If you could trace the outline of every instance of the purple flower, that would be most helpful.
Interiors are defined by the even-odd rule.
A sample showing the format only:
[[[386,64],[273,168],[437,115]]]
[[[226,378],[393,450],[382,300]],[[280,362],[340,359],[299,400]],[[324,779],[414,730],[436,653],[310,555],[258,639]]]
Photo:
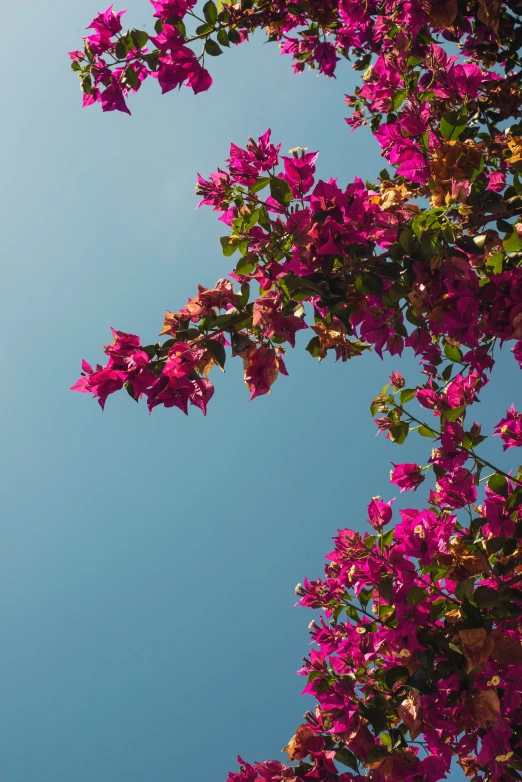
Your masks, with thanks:
[[[414,490],[425,480],[425,476],[422,473],[422,469],[420,465],[413,463],[406,463],[398,465],[392,463],[395,469],[390,473],[390,482],[400,487],[401,493],[405,491]]]
[[[126,104],[122,89],[117,82],[113,81],[105,90],[100,93],[99,99],[104,112],[111,111],[120,111],[130,115],[131,113]]]
[[[336,62],[341,59],[336,54],[335,46],[331,43],[325,42],[327,43],[319,43],[315,48],[314,56],[316,61],[318,64],[320,72],[329,77],[334,77],[334,73],[336,68]]]
[[[86,29],[94,29],[96,33],[106,40],[109,40],[123,29],[120,20],[121,16],[127,11],[123,10],[116,13],[113,12],[113,4],[103,13],[100,12]]]
[[[295,198],[301,197],[310,191],[314,184],[315,165],[318,157],[319,152],[305,153],[300,157],[283,157],[285,172],[285,178],[291,187],[292,193]]]
[[[378,531],[381,531],[383,527],[391,521],[392,515],[392,510],[391,506],[395,499],[385,502],[379,497],[373,497],[368,506],[368,520],[372,527]]]
[[[506,185],[506,177],[504,173],[500,172],[490,172],[488,179],[488,184],[486,189],[495,192],[502,192]]]
[[[468,470],[460,466],[453,472],[441,477],[438,481],[438,495],[440,504],[453,508],[458,509],[475,502],[477,495],[477,491],[474,482],[474,475]]]
[[[400,155],[398,160],[399,166],[396,173],[413,182],[421,184],[427,181],[429,176],[429,167],[423,154],[419,151],[414,151],[407,149]]]
[[[477,96],[479,88],[482,82],[483,73],[479,66],[469,63],[461,65],[453,65],[449,70],[447,74],[447,79],[448,85],[454,89],[462,98],[475,99]]]
[[[506,417],[501,420],[495,427],[494,435],[500,436],[504,443],[503,448],[504,451],[510,448],[522,446],[522,414],[516,411],[513,404],[506,412]]]

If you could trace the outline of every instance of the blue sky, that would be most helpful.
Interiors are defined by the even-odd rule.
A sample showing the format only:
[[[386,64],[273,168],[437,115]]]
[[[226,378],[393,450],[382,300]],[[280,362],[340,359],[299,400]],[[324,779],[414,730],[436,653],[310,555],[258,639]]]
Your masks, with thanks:
[[[151,782],[155,780],[223,781],[238,752],[251,761],[277,757],[311,702],[299,695],[304,683],[294,675],[307,651],[310,613],[293,607],[296,582],[319,575],[338,526],[364,527],[365,507],[372,495],[395,496],[387,481],[390,462],[421,458],[425,444],[408,443],[401,452],[376,435],[367,407],[395,367],[415,380],[417,370],[411,359],[381,362],[373,354],[347,364],[315,363],[303,349],[307,333],[287,362],[291,377],[279,379],[271,395],[249,404],[239,361],[230,361],[225,376],[218,375],[208,417],[158,409],[151,417],[124,394],[110,399],[104,414],[93,400],[67,391],[78,375],[81,358],[101,361],[110,326],[140,334],[146,343],[155,339],[166,308],[177,309],[201,284],[210,285],[230,271],[217,242],[222,227],[210,210],[194,210],[196,171],[206,174],[223,163],[231,140],[239,144],[271,127],[274,140],[321,150],[319,175],[372,178],[382,167],[376,144],[364,130],[351,134],[344,123],[343,93],[353,89],[354,76],[346,66],[333,81],[308,73],[297,78],[274,44],[242,46],[211,62],[215,84],[209,93],[195,97],[187,90],[163,97],[154,83],[131,101],[132,118],[81,109],[81,95],[67,58],[98,8],[89,0],[51,0],[33,7],[13,3],[6,8],[2,96],[3,301],[1,311],[3,482],[0,510],[0,620],[2,627],[0,679],[0,777],[7,782]],[[481,406],[482,419],[489,428],[511,402],[520,403],[518,368],[507,354]],[[132,27],[151,23],[147,0],[131,0],[127,20]],[[490,457],[505,465],[499,442],[490,444]]]

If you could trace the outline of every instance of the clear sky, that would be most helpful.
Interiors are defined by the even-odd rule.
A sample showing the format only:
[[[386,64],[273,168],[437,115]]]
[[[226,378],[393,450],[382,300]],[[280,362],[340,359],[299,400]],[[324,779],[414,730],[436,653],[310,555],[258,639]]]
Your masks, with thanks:
[[[238,752],[251,761],[277,757],[312,701],[299,695],[305,682],[294,675],[308,649],[307,625],[313,614],[293,607],[295,583],[319,575],[338,526],[364,527],[365,507],[372,495],[395,496],[388,484],[389,461],[408,461],[425,452],[426,441],[399,449],[376,436],[367,407],[395,367],[415,380],[413,360],[380,362],[374,354],[342,365],[329,360],[318,366],[303,349],[310,335],[305,332],[287,363],[291,377],[279,379],[271,395],[249,404],[239,360],[230,361],[226,375],[213,377],[217,388],[206,419],[194,408],[187,419],[178,410],[156,409],[151,417],[124,394],[109,399],[105,414],[92,399],[67,391],[79,374],[81,358],[101,362],[111,325],[154,341],[166,308],[178,309],[201,283],[210,286],[232,268],[217,243],[222,227],[210,209],[195,210],[194,178],[223,164],[231,139],[239,144],[271,127],[274,140],[321,150],[319,175],[371,178],[382,168],[377,146],[364,129],[351,134],[344,123],[343,93],[353,89],[354,75],[346,65],[334,81],[308,73],[296,78],[275,45],[247,44],[211,62],[215,84],[209,93],[195,97],[188,90],[162,97],[154,82],[131,101],[132,117],[81,109],[81,95],[65,52],[78,47],[83,30],[102,5],[94,0],[9,3],[3,13],[1,154],[2,275],[1,412],[3,488],[0,503],[0,777],[3,782],[223,782]],[[490,427],[511,402],[521,405],[519,370],[508,354],[481,406],[482,420]],[[148,0],[128,0],[130,26],[151,23]],[[506,465],[499,442],[491,443],[488,457]],[[420,491],[399,501],[402,507],[424,501]]]

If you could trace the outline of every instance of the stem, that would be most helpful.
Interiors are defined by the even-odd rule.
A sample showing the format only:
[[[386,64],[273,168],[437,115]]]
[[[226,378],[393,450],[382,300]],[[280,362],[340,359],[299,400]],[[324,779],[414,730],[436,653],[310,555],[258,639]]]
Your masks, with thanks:
[[[470,449],[460,444],[459,449],[468,453],[476,462],[488,467],[494,471],[494,472],[503,476],[507,479],[521,486],[522,486],[522,481],[514,477],[508,473],[497,467],[487,460],[482,457],[477,455],[473,449]],[[399,404],[392,402],[394,408],[399,410],[407,416],[411,420],[424,427],[431,430],[440,437],[442,436],[442,432],[434,427],[422,421],[407,411]]]

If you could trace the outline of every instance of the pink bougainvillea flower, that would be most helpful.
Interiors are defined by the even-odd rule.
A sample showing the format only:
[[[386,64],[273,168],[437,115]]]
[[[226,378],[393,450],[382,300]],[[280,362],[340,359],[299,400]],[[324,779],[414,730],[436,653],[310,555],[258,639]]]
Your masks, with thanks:
[[[192,7],[196,4],[196,0],[150,0],[155,12],[154,16],[163,20],[167,20],[173,17],[181,20]]]
[[[107,399],[109,395],[123,388],[123,386],[127,378],[127,372],[106,367],[97,369],[96,371],[89,371],[90,367],[86,362],[82,362],[83,369],[87,371],[87,375],[81,377],[70,389],[82,393],[92,393],[97,399],[103,410]]]
[[[407,150],[400,155],[398,162],[399,166],[397,169],[397,175],[402,176],[413,182],[421,184],[427,181],[429,176],[429,167],[423,154],[419,151]]]
[[[131,113],[126,104],[123,92],[120,86],[117,82],[113,81],[107,88],[100,93],[99,99],[103,112],[115,111],[119,111],[130,115]]]
[[[517,412],[512,404],[505,416],[495,427],[494,435],[500,436],[504,443],[503,448],[504,451],[510,448],[522,446],[522,413]]]
[[[283,157],[285,172],[285,179],[290,185],[294,197],[299,198],[308,193],[314,184],[315,165],[318,157],[318,152],[306,153],[299,157]]]
[[[113,13],[113,5],[110,5],[104,13],[100,12],[86,29],[93,29],[100,35],[109,39],[111,38],[122,30],[122,26],[120,20],[122,15],[127,12],[123,10]]]
[[[271,131],[269,127],[265,133],[260,136],[256,142],[253,138],[249,138],[246,148],[247,152],[251,155],[251,160],[257,168],[259,172],[265,172],[270,170],[278,164],[279,160],[279,152],[282,146],[282,142],[277,145],[271,144]]]
[[[447,75],[447,83],[461,98],[476,99],[483,77],[483,73],[480,67],[471,63],[451,65]]]
[[[295,344],[295,335],[298,330],[305,329],[308,327],[303,319],[292,315],[283,315],[282,302],[276,300],[268,295],[254,301],[252,322],[254,326],[264,328],[267,337],[271,338],[275,335],[285,338],[294,348]]]
[[[465,202],[471,191],[471,183],[467,180],[458,180],[452,179],[451,198],[457,202]]]
[[[488,177],[488,181],[487,190],[490,190],[494,192],[502,192],[506,185],[506,177],[504,173],[500,172],[493,172],[495,171],[489,173]]]
[[[391,506],[395,500],[393,499],[388,502],[384,502],[380,497],[373,497],[368,506],[368,520],[372,527],[378,531],[382,530],[383,527],[391,521],[392,515],[392,510]]]
[[[425,480],[425,476],[420,465],[413,463],[407,463],[396,465],[392,463],[395,469],[390,474],[390,482],[400,487],[401,493],[405,491],[414,490]]]
[[[250,401],[258,396],[270,393],[270,388],[275,381],[280,371],[285,375],[286,371],[282,358],[276,354],[274,349],[262,346],[258,348],[251,348],[244,359],[244,377],[245,383],[251,392]]]
[[[449,473],[438,479],[438,484],[439,503],[453,508],[458,509],[475,502],[477,496],[477,492],[472,472],[462,467],[458,467],[454,472]]]
[[[405,384],[405,380],[403,376],[399,373],[393,370],[390,377],[390,383],[394,388],[399,389],[403,388]]]
[[[331,43],[327,42],[323,42],[318,44],[315,48],[314,56],[320,72],[329,77],[334,77],[337,62],[341,58],[337,56],[335,46]]]

